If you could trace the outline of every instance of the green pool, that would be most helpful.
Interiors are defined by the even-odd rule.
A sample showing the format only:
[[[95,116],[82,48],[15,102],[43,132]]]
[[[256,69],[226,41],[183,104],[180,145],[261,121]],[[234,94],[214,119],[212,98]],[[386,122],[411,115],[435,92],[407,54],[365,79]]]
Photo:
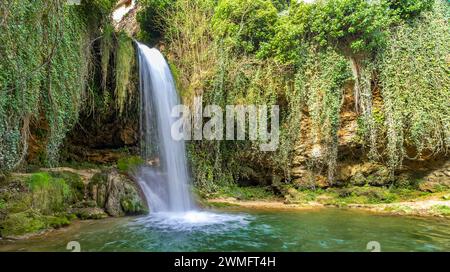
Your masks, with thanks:
[[[312,211],[263,211],[245,210],[223,211],[193,212],[181,214],[166,213],[154,214],[147,217],[112,219],[76,223],[70,227],[21,241],[0,241],[0,251],[68,251],[66,247],[68,242],[75,241],[79,243],[82,251],[367,251],[367,243],[372,242],[378,243],[383,251],[450,251],[450,220],[377,215],[353,210],[327,209],[320,209]]]

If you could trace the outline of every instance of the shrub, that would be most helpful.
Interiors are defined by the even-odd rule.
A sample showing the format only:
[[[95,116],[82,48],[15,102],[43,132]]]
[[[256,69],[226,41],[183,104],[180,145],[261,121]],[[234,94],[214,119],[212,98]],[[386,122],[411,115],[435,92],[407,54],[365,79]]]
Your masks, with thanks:
[[[0,227],[0,236],[4,237],[9,236],[15,236],[22,235],[28,233],[33,233],[46,228],[46,224],[42,216],[38,214],[31,212],[19,212],[21,213],[9,214],[6,218],[2,223]]]
[[[120,158],[117,163],[117,166],[120,171],[124,172],[128,172],[136,170],[136,169],[144,163],[144,161],[141,157],[137,156],[129,156],[131,157]]]
[[[277,20],[277,11],[271,0],[220,0],[217,6],[212,22],[212,26],[217,39],[223,41],[225,45],[237,53],[245,53],[249,54],[257,52],[263,44],[270,40],[274,33],[274,27]]]
[[[138,23],[140,24],[141,30],[139,34],[139,38],[144,41],[150,42],[154,42],[157,40],[162,38],[165,32],[166,23],[165,20],[168,19],[164,16],[166,12],[176,1],[174,0],[141,0],[139,4],[140,4],[142,8],[139,12],[137,16]]]
[[[32,194],[32,208],[38,210],[44,214],[51,214],[57,212],[64,211],[68,205],[71,197],[72,196],[70,187],[63,179],[51,177],[48,173],[35,173],[26,181],[30,190]]]

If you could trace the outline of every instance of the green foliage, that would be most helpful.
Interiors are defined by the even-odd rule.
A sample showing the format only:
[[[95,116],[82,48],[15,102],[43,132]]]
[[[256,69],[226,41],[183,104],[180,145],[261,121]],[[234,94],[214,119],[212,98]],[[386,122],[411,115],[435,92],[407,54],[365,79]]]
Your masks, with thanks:
[[[142,202],[139,197],[133,196],[126,196],[128,197],[123,197],[120,201],[121,206],[124,212],[128,215],[139,215],[147,212],[147,208],[142,205]]]
[[[71,217],[67,213],[68,209],[73,202],[79,200],[74,197],[72,186],[79,177],[73,174],[64,172],[58,173],[52,173],[38,172],[28,177],[18,176],[13,176],[8,178],[0,184],[0,236],[14,236],[37,232],[49,228],[57,228],[69,225]],[[72,181],[68,182],[59,177],[64,176]]]
[[[332,0],[330,1],[319,1],[310,8],[303,7],[304,3],[293,8],[295,16],[305,16],[302,12],[306,11],[307,21],[306,36],[310,38],[321,46],[324,46],[336,44],[345,51],[351,51],[351,53],[358,53],[366,51],[370,51],[378,47],[383,39],[383,31],[390,23],[390,18],[386,16],[386,9],[382,5],[363,0]]]
[[[54,212],[59,212],[64,211],[69,202],[71,198],[72,194],[71,190],[69,186],[63,179],[53,178],[47,173],[35,173],[26,181],[30,190],[32,194],[32,208],[33,208],[39,211],[43,214],[47,214],[48,215]]]
[[[319,52],[311,50],[308,60],[301,71],[297,76],[296,85],[300,97],[304,100],[303,102],[307,107],[310,114],[312,126],[310,138],[313,139],[313,145],[319,147],[324,147],[321,155],[317,154],[318,158],[322,157],[325,161],[328,167],[328,180],[333,182],[336,169],[337,159],[338,131],[340,127],[340,118],[341,104],[344,83],[350,78],[350,74],[347,61],[340,55],[333,51]]]
[[[52,178],[57,179],[64,180],[66,184],[70,187],[71,194],[70,196],[71,202],[78,202],[83,200],[85,191],[85,185],[80,175],[70,172],[51,172],[50,174]]]
[[[46,219],[46,223],[47,227],[56,229],[64,227],[70,225],[70,221],[68,217],[64,216],[48,216],[44,219]]]
[[[132,74],[135,62],[135,52],[132,40],[123,32],[118,34],[116,58],[116,87],[115,91],[116,101],[116,105],[118,109],[121,114],[124,112],[127,100],[129,102],[134,90],[131,83]]]
[[[4,221],[0,222],[0,237],[4,237],[19,236],[27,234],[34,233],[50,228],[59,228],[67,226],[70,224],[70,219],[65,215],[59,215],[45,216],[36,211],[30,210],[27,211],[9,214],[6,217]]]
[[[395,15],[396,15],[400,18],[405,20],[413,18],[419,15],[423,12],[432,10],[434,4],[434,0],[383,0],[386,1],[389,8],[394,11]]]
[[[186,105],[191,102],[194,93],[199,94],[208,88],[209,82],[214,75],[215,67],[218,59],[216,47],[212,39],[211,19],[214,11],[214,0],[177,0],[172,7],[167,13],[165,17],[170,19],[165,30],[165,40],[167,44],[166,50],[171,53],[169,62],[171,66],[171,70],[175,73],[178,89],[185,100]]]
[[[440,2],[435,7],[434,11],[425,13],[421,19],[409,24],[403,24],[391,32],[387,46],[378,57],[378,68],[384,104],[385,120],[385,125],[387,129],[387,150],[389,161],[389,166],[393,170],[400,166],[404,157],[419,158],[424,151],[437,153],[448,151],[450,136],[450,109],[449,105],[450,97],[450,73],[448,56],[450,55],[450,34],[446,12],[447,4]],[[405,146],[415,147],[415,153],[406,153]]]
[[[117,163],[117,166],[120,171],[124,172],[128,172],[136,170],[137,168],[143,164],[144,164],[144,160],[141,157],[137,156],[130,156],[128,157],[120,158]]]
[[[274,33],[274,26],[277,20],[277,11],[271,0],[220,0],[216,8],[212,23],[212,27],[217,38],[223,41],[224,45],[230,48],[237,53],[244,53],[249,54],[257,52],[263,44],[268,42]]]
[[[445,205],[436,205],[432,207],[432,211],[437,214],[444,216],[450,216],[450,207]]]
[[[109,16],[113,10],[118,0],[82,0],[79,7],[81,10],[83,16],[86,20],[87,23],[91,29],[95,30],[101,27],[103,23],[107,22]]]
[[[44,157],[48,164],[53,165],[58,162],[58,150],[67,132],[75,123],[86,97],[85,93],[89,71],[91,55],[89,37],[98,29],[90,23],[95,22],[95,26],[99,26],[103,19],[95,16],[105,16],[106,12],[112,8],[114,1],[84,1],[81,6],[66,5],[64,1],[53,2],[40,0],[13,1],[0,7],[0,13],[4,15],[1,25],[0,38],[0,89],[1,93],[0,100],[0,162],[0,171],[10,171],[22,163],[28,150],[29,128],[32,121],[43,117],[49,125],[44,138],[47,144],[47,151]]]
[[[108,77],[111,55],[113,50],[114,42],[113,37],[114,39],[114,27],[109,24],[104,27],[102,35],[101,44],[101,59],[102,81],[102,86],[105,93],[106,91]]]
[[[203,104],[228,105],[234,104],[281,105],[281,134],[279,151],[270,154],[257,151],[257,143],[248,141],[230,142],[193,142],[188,145],[194,180],[204,193],[214,193],[221,185],[247,179],[256,180],[259,174],[266,177],[279,176],[289,182],[295,148],[310,142],[321,151],[318,157],[308,158],[307,166],[320,173],[327,172],[330,184],[333,184],[338,156],[338,134],[344,86],[350,86],[351,72],[355,85],[353,97],[358,120],[361,143],[370,147],[367,157],[384,162],[384,154],[391,158],[389,164],[392,171],[400,166],[404,145],[436,153],[448,151],[448,110],[443,105],[448,99],[448,45],[448,22],[440,21],[441,25],[430,26],[429,18],[441,13],[436,9],[429,11],[434,1],[416,0],[325,0],[306,3],[295,1],[251,1],[223,0],[217,1],[173,0],[174,4],[169,8],[164,8],[165,19],[163,33],[168,57],[176,73],[184,103],[190,104],[195,95],[203,95]],[[311,122],[311,132],[302,130],[301,125],[306,118]],[[399,81],[404,86],[415,86],[414,90],[407,91],[398,85]],[[383,152],[383,138],[388,140],[387,155]],[[395,34],[411,28],[404,38]],[[440,30],[430,35],[433,27]],[[423,72],[409,68],[418,66]],[[426,79],[426,73],[433,75]],[[419,51],[417,58],[413,53]],[[379,99],[379,90],[383,97]]]
[[[138,23],[140,24],[141,30],[139,34],[139,39],[145,41],[150,42],[154,42],[161,38],[164,35],[165,31],[167,17],[165,16],[169,8],[175,4],[176,0],[142,0],[138,2],[140,3],[141,9],[138,13],[137,18]]]
[[[291,0],[272,0],[273,5],[277,8],[278,11],[282,11],[287,10],[287,9],[290,5],[291,4]],[[293,0],[292,2],[294,2]]]
[[[216,193],[211,196],[215,197],[224,198],[230,197],[235,198],[239,200],[272,200],[276,198],[276,197],[270,187],[252,186],[239,186],[235,184],[229,184],[227,185],[223,185],[219,187]]]
[[[304,62],[306,58],[307,52],[309,46],[304,41],[304,35],[306,24],[306,17],[301,17],[295,18],[292,14],[292,10],[287,14],[280,15],[278,20],[274,27],[275,29],[275,33],[269,42],[262,47],[258,54],[259,58],[273,58],[277,61],[284,64],[297,66],[296,68]],[[310,6],[303,6],[306,8]]]
[[[284,30],[291,31],[292,34],[284,33],[304,40],[313,42],[323,47],[332,46],[337,46],[345,55],[360,54],[365,54],[373,52],[385,43],[386,33],[390,26],[397,23],[402,19],[408,19],[417,16],[422,12],[430,9],[433,4],[432,1],[422,0],[383,0],[378,2],[362,0],[329,0],[327,1],[317,1],[311,4],[301,2],[295,3],[290,7],[288,19],[280,22],[292,28],[280,27],[280,30]]]
[[[42,218],[39,214],[32,212],[23,212],[19,213],[9,214],[6,219],[2,222],[0,230],[0,236],[4,237],[11,236],[17,236],[22,235],[28,233],[33,233],[45,229],[46,225]]]

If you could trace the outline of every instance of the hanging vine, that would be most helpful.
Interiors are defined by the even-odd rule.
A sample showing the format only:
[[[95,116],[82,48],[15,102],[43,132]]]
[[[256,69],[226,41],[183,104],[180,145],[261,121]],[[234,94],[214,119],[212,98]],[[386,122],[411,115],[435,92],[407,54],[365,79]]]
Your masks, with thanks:
[[[450,31],[448,27],[448,16],[449,4],[437,0],[434,10],[423,14],[421,18],[409,24],[403,24],[392,31],[386,49],[379,55],[377,64],[380,77],[386,119],[385,124],[387,128],[387,155],[389,159],[388,163],[392,173],[401,165],[404,158],[417,159],[427,154],[444,153],[448,152],[450,141],[450,71],[449,67],[450,45]],[[410,147],[409,153],[406,147]]]
[[[326,162],[329,182],[333,182],[335,178],[338,150],[338,131],[340,127],[340,114],[342,103],[343,84],[350,78],[350,73],[348,69],[348,64],[345,58],[332,50],[322,51],[318,51],[312,48],[309,53],[310,57],[297,77],[297,82],[296,87],[299,88],[299,95],[303,98],[311,119],[311,128],[310,137],[313,143],[313,160]]]
[[[44,117],[49,126],[46,132],[46,164],[55,165],[58,161],[59,148],[66,134],[73,126],[78,119],[78,114],[82,109],[86,98],[87,80],[90,75],[92,37],[97,30],[98,22],[90,16],[96,11],[101,11],[102,17],[109,12],[102,11],[111,6],[114,1],[102,1],[82,2],[82,5],[66,5],[66,1],[62,0],[45,1],[41,0],[27,0],[23,1],[10,1],[2,2],[0,8],[1,17],[0,32],[0,148],[0,168],[2,172],[13,170],[23,162],[28,150],[28,144],[30,132],[30,124]]]

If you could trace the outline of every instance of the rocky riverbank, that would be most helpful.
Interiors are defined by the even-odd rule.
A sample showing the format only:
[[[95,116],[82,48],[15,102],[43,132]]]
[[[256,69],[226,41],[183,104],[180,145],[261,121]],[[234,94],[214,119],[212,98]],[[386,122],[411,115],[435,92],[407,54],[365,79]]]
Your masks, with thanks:
[[[75,220],[101,219],[109,217],[118,217],[148,213],[148,207],[138,185],[124,171],[114,168],[78,170],[71,168],[55,168],[53,169],[41,169],[37,172],[12,174],[0,181],[0,238],[20,239],[34,233],[40,233],[44,231],[63,227],[71,224]]]
[[[302,210],[319,209],[328,207],[350,209],[356,209],[379,213],[394,215],[445,217],[450,218],[450,189],[444,186],[434,187],[426,182],[416,187],[393,187],[355,186],[310,190],[298,189],[286,184],[281,184],[264,187],[228,185],[220,187],[216,193],[206,194],[199,193],[199,198],[203,199],[203,205],[209,207],[231,208],[240,207],[254,209]]]
[[[282,200],[239,200],[235,198],[219,198],[209,199],[205,201],[206,205],[210,207],[230,208],[234,208],[238,207],[251,209],[274,210],[311,210],[331,208],[355,209],[382,214],[408,216],[435,217],[450,219],[450,194],[443,195],[439,198],[437,195],[427,199],[419,199],[403,202],[387,203],[371,204],[349,203],[340,205],[338,204],[332,204],[315,201],[311,201],[299,204],[287,203]]]

